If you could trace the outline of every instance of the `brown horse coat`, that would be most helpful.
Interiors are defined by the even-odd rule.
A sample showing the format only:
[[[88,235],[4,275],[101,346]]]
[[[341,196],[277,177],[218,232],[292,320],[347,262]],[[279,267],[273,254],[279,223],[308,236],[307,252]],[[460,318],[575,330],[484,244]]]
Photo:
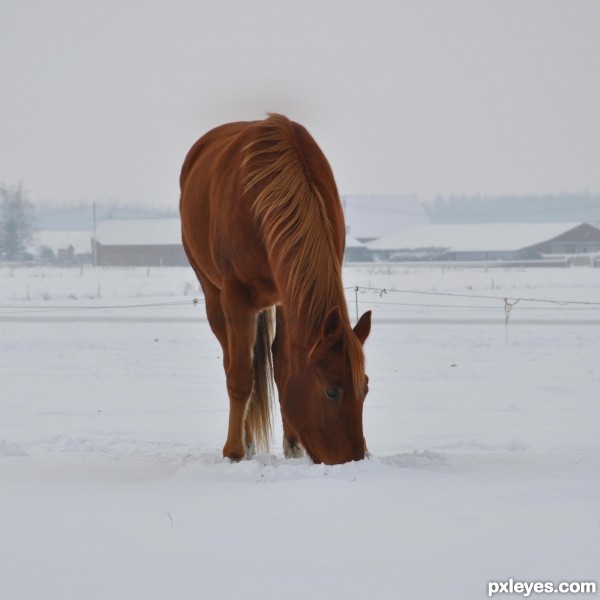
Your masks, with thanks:
[[[181,172],[181,216],[184,248],[203,288],[209,324],[221,344],[230,405],[229,430],[223,454],[239,461],[257,443],[267,446],[270,427],[269,389],[272,341],[274,371],[283,417],[286,455],[296,455],[300,443],[316,462],[337,463],[364,458],[365,448],[362,426],[362,408],[367,389],[362,346],[370,330],[370,311],[351,330],[341,277],[345,235],[343,214],[331,167],[319,147],[304,128],[280,115],[271,115],[263,121],[231,123],[209,131],[190,149]],[[277,305],[277,335],[273,343],[271,310]]]

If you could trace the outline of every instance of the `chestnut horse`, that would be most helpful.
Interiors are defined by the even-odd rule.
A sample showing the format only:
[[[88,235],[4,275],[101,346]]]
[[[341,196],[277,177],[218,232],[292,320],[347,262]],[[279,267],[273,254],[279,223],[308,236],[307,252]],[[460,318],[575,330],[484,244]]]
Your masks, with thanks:
[[[314,462],[334,464],[363,459],[366,451],[362,425],[363,403],[368,390],[363,347],[371,326],[371,313],[365,313],[352,330],[342,283],[341,269],[345,240],[345,223],[331,167],[315,141],[303,127],[278,114],[261,121],[231,123],[215,128],[198,140],[188,153],[181,172],[181,212],[183,245],[204,291],[208,321],[223,350],[223,360],[230,405],[228,432],[222,455],[236,461],[252,454],[256,445],[268,448],[271,425],[271,395],[273,376],[278,389],[284,430],[285,456],[301,456],[303,447]],[[277,307],[273,334],[273,307]]]

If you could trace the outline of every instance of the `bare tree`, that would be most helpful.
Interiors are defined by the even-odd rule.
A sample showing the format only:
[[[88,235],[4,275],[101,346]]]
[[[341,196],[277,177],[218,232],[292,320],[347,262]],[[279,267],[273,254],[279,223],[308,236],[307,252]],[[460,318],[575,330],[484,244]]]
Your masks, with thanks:
[[[36,229],[35,225],[34,206],[27,198],[21,184],[17,186],[10,186],[0,185],[0,256],[7,260],[17,260],[22,257],[28,244],[33,240]]]

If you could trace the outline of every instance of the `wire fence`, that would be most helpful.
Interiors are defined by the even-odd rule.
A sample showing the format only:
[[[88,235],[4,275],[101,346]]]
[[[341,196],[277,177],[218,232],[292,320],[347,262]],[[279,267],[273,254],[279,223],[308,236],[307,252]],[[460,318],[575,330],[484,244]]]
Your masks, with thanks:
[[[32,305],[12,304],[8,304],[0,305],[0,316],[38,314],[42,313],[49,314],[71,312],[75,313],[84,312],[111,311],[138,309],[159,308],[186,307],[195,306],[204,303],[204,298],[195,298],[187,300],[158,302],[111,304],[75,305],[42,305],[36,304]]]
[[[351,295],[348,302],[354,305],[355,318],[358,320],[361,308],[378,308],[397,318],[404,308],[438,314],[451,312],[455,314],[461,313],[461,323],[476,321],[474,314],[480,311],[488,314],[495,312],[504,317],[506,341],[508,342],[509,324],[513,310],[518,304],[518,310],[536,314],[536,322],[564,323],[575,324],[581,323],[600,325],[600,319],[589,320],[590,315],[600,316],[600,302],[594,301],[519,296],[491,295],[484,294],[381,288],[369,286],[351,286],[345,288],[346,293]],[[561,319],[559,313],[569,312],[570,316],[567,320]],[[587,316],[585,320],[571,318],[575,314]],[[538,319],[542,313],[547,317],[544,321]],[[410,321],[414,314],[403,319]],[[415,299],[413,301],[403,298]]]
[[[467,310],[472,311],[493,311],[504,310],[504,314],[510,314],[515,306],[519,305],[519,311],[600,311],[600,301],[590,301],[513,296],[486,295],[482,294],[417,290],[413,289],[395,289],[366,286],[349,286],[344,288],[349,305],[354,305],[357,320],[360,307],[370,308],[383,307],[390,308],[392,313],[395,307],[403,307],[441,311]],[[8,316],[18,314],[109,311],[198,306],[204,303],[204,297],[194,297],[190,299],[159,302],[113,303],[102,304],[95,300],[93,304],[30,304],[18,303],[0,304],[0,315]]]
[[[575,300],[522,297],[518,296],[502,296],[430,291],[381,288],[358,286],[344,288],[348,292],[354,292],[353,299],[357,315],[359,303],[364,303],[359,294],[369,293],[373,296],[368,300],[368,304],[375,306],[396,306],[420,308],[432,308],[438,310],[456,309],[469,310],[497,310],[502,307],[505,312],[510,312],[515,305],[520,304],[520,309],[532,311],[539,310],[547,311],[554,308],[562,311],[571,310],[579,311],[584,310],[600,311],[600,302]],[[390,300],[382,300],[389,295],[397,297],[402,295],[412,297],[418,296],[445,300],[450,298],[453,302],[414,302]],[[486,301],[485,305],[480,301]]]

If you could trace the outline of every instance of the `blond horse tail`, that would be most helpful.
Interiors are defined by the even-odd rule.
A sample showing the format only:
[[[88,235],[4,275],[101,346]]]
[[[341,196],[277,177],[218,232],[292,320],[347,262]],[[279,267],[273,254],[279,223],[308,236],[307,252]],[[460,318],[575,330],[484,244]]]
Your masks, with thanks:
[[[273,309],[265,309],[257,315],[257,331],[253,354],[254,385],[246,417],[246,427],[252,435],[257,450],[268,452],[270,440],[272,433],[272,420],[274,389],[273,382],[273,362],[271,348],[274,336]]]

